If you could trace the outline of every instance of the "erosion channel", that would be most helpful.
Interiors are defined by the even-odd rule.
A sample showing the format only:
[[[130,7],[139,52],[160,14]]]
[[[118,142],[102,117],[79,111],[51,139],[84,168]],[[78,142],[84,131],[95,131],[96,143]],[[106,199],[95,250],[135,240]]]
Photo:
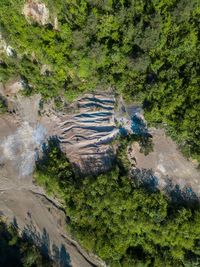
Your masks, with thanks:
[[[142,109],[137,103],[127,107],[119,96],[114,95],[112,88],[106,91],[99,91],[87,93],[77,99],[70,105],[64,106],[61,110],[57,110],[51,105],[42,103],[40,95],[35,95],[26,99],[18,92],[24,87],[20,80],[10,81],[4,86],[0,83],[0,95],[6,99],[9,112],[0,116],[0,215],[7,221],[12,223],[35,244],[39,247],[54,260],[56,266],[105,266],[104,262],[94,255],[85,251],[81,247],[65,229],[66,224],[64,211],[58,201],[46,195],[43,189],[33,183],[33,172],[35,162],[45,146],[48,139],[53,137],[59,140],[61,148],[66,154],[69,159],[76,167],[81,174],[92,174],[107,170],[111,167],[115,156],[115,146],[109,143],[122,133],[131,134],[144,134],[148,133],[152,135],[154,144],[154,150],[147,157],[141,153],[137,143],[133,143],[127,152],[130,161],[134,161],[132,172],[136,172],[142,178],[144,183],[148,183],[168,192],[174,192],[175,188],[192,196],[198,197],[200,193],[200,175],[194,163],[185,159],[178,150],[174,142],[161,130],[152,128],[148,130],[144,119]]]

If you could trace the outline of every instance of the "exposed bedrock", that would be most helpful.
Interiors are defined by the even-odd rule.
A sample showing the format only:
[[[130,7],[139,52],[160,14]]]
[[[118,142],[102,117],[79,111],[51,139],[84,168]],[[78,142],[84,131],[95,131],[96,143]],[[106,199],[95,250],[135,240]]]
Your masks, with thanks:
[[[44,110],[47,114],[43,116],[38,116],[40,97],[39,95],[35,95],[27,99],[16,93],[22,88],[21,82],[11,82],[4,88],[0,83],[0,93],[2,97],[6,98],[8,109],[8,113],[0,116],[0,214],[6,221],[11,222],[19,229],[21,233],[27,237],[54,260],[56,266],[88,267],[93,266],[105,266],[104,262],[94,255],[84,250],[66,231],[66,227],[65,214],[60,205],[55,199],[46,196],[44,191],[41,187],[35,186],[32,182],[32,174],[36,156],[42,152],[42,147],[50,136],[57,136],[64,131],[61,127],[63,117],[61,113],[59,114],[53,112],[53,108]],[[73,115],[68,115],[68,118],[73,117]],[[71,130],[67,132],[71,135]],[[87,144],[89,146],[94,144]]]
[[[17,93],[23,88],[23,84],[19,79],[17,82],[9,81],[5,88],[1,88],[0,93],[7,98],[7,103],[9,111],[11,112],[17,128],[11,135],[8,135],[3,139],[1,147],[2,151],[2,156],[13,163],[18,166],[19,175],[25,176],[30,174],[33,170],[35,159],[42,151],[42,144],[49,138],[53,136],[59,139],[61,148],[66,154],[69,159],[78,169],[83,174],[96,174],[102,171],[105,171],[111,168],[115,155],[113,148],[109,143],[115,139],[118,134],[127,133],[146,133],[147,131],[142,115],[142,110],[137,104],[126,108],[121,98],[116,99],[115,95],[111,92],[102,92],[88,93],[75,100],[71,105],[66,106],[60,111],[55,110],[52,104],[43,105],[43,111],[40,110],[41,103],[41,99],[40,95],[36,95],[26,98]],[[37,115],[42,111],[42,116]]]
[[[0,82],[0,96],[6,99],[9,113],[0,116],[0,214],[9,221],[17,223],[20,230],[26,234],[30,233],[35,238],[34,242],[41,244],[58,264],[54,266],[64,266],[59,263],[63,255],[70,266],[104,266],[104,263],[93,255],[89,255],[65,232],[65,216],[55,199],[46,199],[43,189],[32,184],[32,173],[36,157],[42,152],[42,147],[48,139],[53,136],[59,138],[61,147],[71,162],[77,166],[82,174],[95,173],[111,168],[114,157],[114,149],[110,143],[118,134],[127,133],[146,134],[148,131],[142,113],[142,108],[138,105],[125,106],[122,100],[117,98],[110,92],[98,92],[86,94],[76,100],[69,106],[65,107],[60,111],[55,110],[52,104],[45,105],[40,111],[41,101],[40,95],[36,95],[26,98],[17,93],[23,86],[23,82],[10,80],[4,88]],[[147,156],[141,153],[137,143],[132,143],[129,155],[130,160],[134,166],[132,172],[141,178],[142,182],[150,187],[171,190],[172,194],[177,194],[177,185],[181,189],[187,186],[187,193],[200,196],[200,175],[191,162],[183,158],[173,141],[161,130],[149,129],[150,133],[153,137],[154,151]],[[43,116],[37,116],[41,112]]]
[[[99,173],[100,171],[104,171],[111,168],[114,157],[113,149],[110,145],[110,142],[115,139],[117,135],[123,132],[130,133],[137,133],[146,131],[145,124],[140,124],[141,120],[139,117],[139,110],[130,115],[126,111],[126,109],[121,99],[117,101],[113,94],[99,93],[94,94],[86,94],[72,103],[73,114],[63,116],[60,120],[58,127],[58,134],[62,150],[65,151],[69,159],[77,166],[81,173],[87,174],[94,173]],[[135,115],[135,119],[131,120]]]
[[[106,96],[98,95],[95,97],[89,94],[77,101],[78,110],[73,114],[61,119],[59,126],[60,130],[59,139],[61,143],[61,147],[66,153],[69,159],[78,167],[81,172],[97,172],[108,169],[112,165],[111,149],[108,143],[115,138],[118,133],[118,129],[116,129],[114,119],[114,106],[115,100],[113,96],[110,97]]]

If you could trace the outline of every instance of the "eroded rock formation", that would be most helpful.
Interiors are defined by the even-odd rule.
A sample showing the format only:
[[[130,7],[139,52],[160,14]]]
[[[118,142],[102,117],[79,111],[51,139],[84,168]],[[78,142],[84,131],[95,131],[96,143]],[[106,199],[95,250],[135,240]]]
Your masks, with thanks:
[[[23,13],[24,14],[26,18],[29,23],[31,22],[30,19],[31,18],[41,24],[44,25],[48,22],[49,16],[49,11],[44,3],[37,1],[29,0],[27,4],[24,6]]]

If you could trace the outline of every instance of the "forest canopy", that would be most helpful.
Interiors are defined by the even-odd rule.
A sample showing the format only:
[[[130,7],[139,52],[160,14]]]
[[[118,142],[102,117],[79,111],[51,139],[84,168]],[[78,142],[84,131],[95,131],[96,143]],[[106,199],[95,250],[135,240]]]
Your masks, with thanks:
[[[167,125],[168,132],[181,146],[183,151],[188,157],[192,156],[200,161],[200,92],[199,88],[200,82],[200,66],[199,57],[200,45],[199,40],[200,6],[198,0],[114,0],[44,0],[50,12],[50,20],[48,24],[42,25],[34,21],[28,23],[22,12],[24,0],[0,0],[0,30],[2,38],[16,50],[17,54],[10,57],[1,54],[0,73],[1,80],[5,83],[10,76],[21,76],[27,85],[23,94],[28,95],[35,93],[41,93],[43,98],[55,97],[59,94],[64,95],[70,101],[86,90],[98,88],[105,89],[112,86],[127,99],[137,100],[144,104],[146,120],[153,125]],[[56,15],[59,30],[55,30],[53,26],[53,19]],[[44,65],[50,66],[50,70],[42,74],[41,70]]]
[[[11,266],[20,267],[49,267],[53,266],[51,261],[43,256],[39,250],[34,246],[33,246],[24,238],[20,237],[19,233],[17,229],[17,228],[12,225],[9,226],[4,223],[0,217],[0,266],[4,266],[13,267]]]
[[[185,267],[194,267],[200,265],[200,208],[198,204],[188,206],[187,203],[172,203],[170,199],[158,190],[151,191],[141,185],[136,185],[134,181],[134,177],[130,175],[125,157],[124,150],[129,142],[124,137],[122,146],[119,150],[115,165],[108,173],[95,176],[80,177],[76,173],[66,157],[60,150],[58,144],[51,140],[42,158],[38,160],[35,172],[35,179],[38,184],[44,186],[49,195],[59,196],[65,209],[67,220],[67,228],[86,250],[92,251],[106,261],[111,267],[128,267],[132,266],[137,267],[151,266],[158,267],[162,266]]]
[[[169,133],[179,144],[186,156],[192,156],[200,161],[200,53],[200,7],[199,0],[43,0],[50,12],[49,22],[43,25],[33,20],[29,22],[22,13],[25,0],[0,0],[0,37],[16,51],[12,55],[0,54],[0,80],[5,84],[10,77],[21,77],[25,85],[23,95],[28,96],[39,92],[43,99],[55,98],[60,95],[69,101],[86,91],[94,89],[106,89],[111,86],[127,100],[138,101],[143,105],[147,121],[152,125],[166,127]],[[172,206],[168,198],[159,192],[150,192],[142,187],[135,187],[130,178],[124,163],[119,158],[111,172],[97,176],[90,176],[80,179],[65,156],[58,148],[47,149],[43,159],[38,161],[35,176],[37,182],[46,188],[47,193],[57,195],[63,200],[67,216],[69,229],[85,248],[96,253],[112,266],[184,266],[188,267],[200,265],[200,209],[184,206]],[[5,112],[5,103],[0,99],[0,113]],[[55,17],[58,21],[58,30],[54,26]],[[48,67],[42,72],[44,66]]]

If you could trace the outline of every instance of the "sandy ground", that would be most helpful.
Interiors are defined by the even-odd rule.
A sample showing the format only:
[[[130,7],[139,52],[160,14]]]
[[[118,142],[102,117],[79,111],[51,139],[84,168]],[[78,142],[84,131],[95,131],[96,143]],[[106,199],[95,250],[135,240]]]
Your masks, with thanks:
[[[20,164],[24,163],[24,159],[20,158],[21,151],[17,151],[16,158],[9,160],[1,157],[4,152],[2,146],[0,146],[1,163],[6,165],[0,168],[0,214],[9,222],[13,222],[19,229],[22,234],[26,235],[46,253],[48,253],[56,262],[55,266],[94,266],[102,266],[94,256],[89,256],[73,239],[66,231],[65,215],[56,200],[51,198],[46,197],[42,188],[33,185],[32,180],[32,174],[24,175],[23,170],[16,162]],[[17,136],[16,133],[18,132],[16,122],[11,115],[7,115],[3,116],[0,116],[0,144],[5,143],[6,136]],[[31,160],[25,161],[27,165],[32,165]],[[29,148],[27,148],[27,154],[28,152]]]
[[[153,137],[153,142],[154,146],[153,151],[146,156],[140,152],[140,147],[137,143],[133,143],[130,151],[129,158],[135,158],[136,162],[135,166],[138,168],[132,172],[137,174],[143,175],[142,182],[148,184],[151,186],[157,187],[178,198],[197,199],[200,195],[200,171],[196,169],[197,164],[186,159],[181,153],[178,149],[177,145],[173,142],[171,138],[166,136],[164,130],[160,129],[150,128],[149,132]]]
[[[66,231],[65,215],[59,203],[54,199],[46,196],[43,189],[33,184],[32,172],[34,167],[36,157],[41,153],[43,144],[51,135],[55,135],[57,131],[55,124],[58,120],[52,113],[50,117],[46,116],[40,118],[38,115],[40,96],[36,95],[30,98],[25,98],[19,95],[16,98],[16,93],[20,90],[21,86],[20,81],[15,82],[9,81],[5,89],[0,83],[0,94],[5,96],[9,99],[8,102],[9,110],[13,112],[12,114],[0,115],[0,214],[6,221],[14,223],[19,229],[22,234],[27,236],[55,261],[55,266],[73,266],[77,267],[82,266],[104,266],[104,263],[94,255],[86,252],[80,246]]]
[[[18,185],[17,189],[4,189],[0,190],[0,199],[1,215],[6,218],[7,221],[11,222],[20,229],[22,235],[26,236],[43,251],[43,253],[50,255],[55,261],[55,266],[91,266],[88,255],[81,252],[82,250],[70,236],[68,236],[65,230],[65,216],[63,211],[61,211],[50,202],[44,196],[27,189],[20,189]]]
[[[0,94],[6,97],[10,114],[0,115],[0,214],[8,221],[17,225],[22,234],[26,235],[44,251],[56,261],[55,266],[71,266],[75,267],[100,266],[106,265],[94,255],[86,252],[79,245],[66,231],[65,214],[57,201],[45,195],[43,189],[33,184],[32,174],[36,158],[41,154],[44,143],[52,136],[57,137],[60,141],[61,147],[71,161],[84,173],[97,172],[111,168],[113,158],[112,149],[109,144],[116,136],[122,132],[142,134],[149,132],[153,137],[154,151],[147,156],[140,153],[138,144],[134,143],[131,147],[128,158],[136,160],[136,167],[131,171],[141,177],[142,182],[175,194],[183,191],[193,197],[200,196],[200,175],[192,162],[186,160],[178,150],[176,145],[170,138],[166,137],[163,130],[147,129],[143,116],[141,107],[135,104],[126,107],[121,99],[116,100],[112,92],[98,92],[86,94],[61,111],[56,111],[51,105],[45,106],[42,112],[42,116],[38,116],[41,102],[40,95],[35,95],[29,98],[22,97],[18,92],[23,87],[20,80],[14,82],[10,80],[4,88],[0,82]]]

